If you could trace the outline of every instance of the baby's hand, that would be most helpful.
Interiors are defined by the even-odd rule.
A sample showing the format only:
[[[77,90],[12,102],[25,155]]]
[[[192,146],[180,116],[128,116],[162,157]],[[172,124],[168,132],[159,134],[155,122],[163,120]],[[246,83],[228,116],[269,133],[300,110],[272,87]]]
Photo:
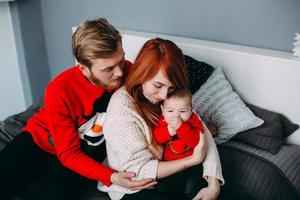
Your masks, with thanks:
[[[174,129],[174,130],[178,129],[181,125],[182,123],[182,119],[178,117],[171,119],[170,124],[169,122],[170,127]]]
[[[169,125],[171,124],[168,124],[168,129],[170,136],[174,137],[172,136],[176,135],[176,129],[174,129],[174,128]]]

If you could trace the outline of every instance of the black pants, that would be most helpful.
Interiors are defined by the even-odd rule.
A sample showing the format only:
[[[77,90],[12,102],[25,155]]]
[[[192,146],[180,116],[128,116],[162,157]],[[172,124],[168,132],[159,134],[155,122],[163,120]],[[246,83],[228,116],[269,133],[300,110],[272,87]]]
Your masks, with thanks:
[[[58,200],[62,199],[66,200],[70,199],[74,200],[78,198],[78,194],[82,191],[82,184],[86,184],[87,180],[76,173],[63,166],[58,160],[56,156],[44,151],[35,144],[32,137],[29,133],[24,132],[21,133],[0,152],[0,199],[6,199],[13,194],[20,193],[23,199],[37,200]],[[95,182],[95,188],[96,186],[96,180]]]
[[[171,200],[191,200],[202,188],[207,187],[207,182],[202,176],[203,172],[203,168],[201,164],[196,166],[192,167],[163,179],[159,180],[158,185],[153,189],[149,189],[141,190],[140,192],[132,194],[128,194],[123,197],[122,200],[146,200],[159,199],[164,200],[162,199]]]

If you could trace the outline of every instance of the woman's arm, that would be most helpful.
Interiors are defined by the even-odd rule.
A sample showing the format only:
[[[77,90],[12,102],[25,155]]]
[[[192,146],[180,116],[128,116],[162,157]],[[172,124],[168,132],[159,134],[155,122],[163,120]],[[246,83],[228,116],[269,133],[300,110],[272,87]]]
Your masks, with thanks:
[[[206,146],[204,136],[199,136],[203,138],[195,148],[192,156],[178,160],[165,162],[163,161],[159,162],[149,148],[150,134],[149,129],[145,121],[136,111],[131,98],[127,97],[125,92],[119,90],[111,98],[107,111],[107,117],[104,123],[104,135],[106,142],[107,153],[109,164],[112,168],[118,171],[127,171],[136,173],[136,179],[139,180],[147,178],[162,178],[183,170],[191,166],[198,164],[202,161],[205,154],[204,150]]]
[[[207,139],[208,145],[208,149],[206,157],[203,163],[203,177],[207,180],[208,184],[208,187],[206,187],[200,190],[197,195],[192,199],[194,200],[216,200],[219,194],[220,190],[220,185],[224,185],[224,180],[222,174],[221,165],[218,152],[216,146],[209,130],[203,122],[204,131]]]
[[[220,192],[220,184],[218,179],[214,177],[208,177],[208,187],[206,187],[200,190],[198,193],[192,200],[216,200]]]
[[[218,196],[220,191],[220,183],[218,179],[214,177],[208,177],[208,187],[210,191],[210,192],[214,198],[215,200]]]
[[[136,179],[141,180],[147,178],[159,179],[173,174],[192,166],[198,164],[202,161],[205,154],[204,150],[205,146],[205,139],[201,140],[199,144],[195,147],[193,155],[182,159],[171,161],[159,161],[155,158],[153,153],[149,150],[149,130],[144,120],[135,112],[118,107],[116,110],[110,108],[108,109],[107,118],[104,124],[104,134],[106,141],[108,160],[111,167],[118,171],[127,171],[136,173]],[[205,138],[203,135],[199,137]]]
[[[148,178],[158,178],[158,179],[166,177],[190,167],[201,163],[205,154],[205,139],[201,140],[199,144],[195,147],[193,155],[182,159],[171,161],[158,161],[148,147],[148,143],[146,139],[147,129],[144,127],[139,119],[132,120],[130,116],[124,116],[123,114],[119,113],[118,117],[122,117],[122,120],[114,119],[109,119],[110,122],[106,121],[104,125],[104,133],[106,140],[108,160],[111,167],[119,171],[128,171],[136,173],[137,180]],[[113,125],[117,122],[118,126]],[[199,137],[205,138],[203,135]]]
[[[170,161],[160,161],[158,165],[157,178],[160,179],[171,175],[184,170],[190,167],[198,164],[202,162],[205,156],[207,147],[206,140],[204,134],[199,132],[200,136],[200,138],[202,138],[199,143],[194,149],[193,155],[192,155],[188,157],[176,160]]]
[[[217,178],[222,186],[224,183],[224,177],[223,179],[221,164],[217,148],[215,143],[209,130],[206,125],[202,121],[204,132],[205,137],[206,135],[207,143],[207,151],[206,156],[203,162],[203,176],[209,183],[208,177],[213,177]]]
[[[193,162],[191,158],[192,157],[187,157],[181,159],[169,161],[160,161],[158,165],[157,175],[157,179],[160,179],[171,175],[184,170],[188,168],[197,164],[197,162]],[[199,162],[200,164],[200,161]]]

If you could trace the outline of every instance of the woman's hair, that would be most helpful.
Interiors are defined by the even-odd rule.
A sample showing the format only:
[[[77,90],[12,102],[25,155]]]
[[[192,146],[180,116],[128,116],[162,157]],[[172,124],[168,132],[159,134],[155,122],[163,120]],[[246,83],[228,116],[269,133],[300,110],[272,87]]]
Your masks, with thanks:
[[[92,65],[92,60],[100,58],[106,58],[110,56],[117,50],[119,43],[121,43],[121,36],[118,30],[113,27],[106,19],[102,18],[98,18],[93,20],[88,20],[78,26],[72,37],[72,47],[73,53],[77,61],[82,64],[87,66],[89,69]]]
[[[133,98],[135,101],[137,110],[139,113],[145,120],[149,128],[151,133],[156,124],[158,120],[161,113],[159,105],[153,104],[146,99],[143,94],[142,88],[142,84],[151,79],[161,70],[165,76],[172,84],[175,89],[184,89],[188,88],[189,84],[186,69],[185,61],[181,49],[169,40],[165,40],[160,38],[156,38],[147,41],[142,48],[139,53],[135,61],[129,71],[129,73],[125,81],[125,85],[128,92]],[[151,135],[151,145],[156,146],[155,140],[153,138],[152,133]]]

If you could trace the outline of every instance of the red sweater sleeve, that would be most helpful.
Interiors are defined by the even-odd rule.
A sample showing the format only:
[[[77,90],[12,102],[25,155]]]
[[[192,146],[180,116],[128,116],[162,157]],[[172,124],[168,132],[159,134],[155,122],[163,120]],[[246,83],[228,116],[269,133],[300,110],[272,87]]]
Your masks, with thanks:
[[[166,122],[165,122],[163,117],[160,117],[160,118],[157,125],[154,130],[153,132],[154,136],[155,139],[158,144],[163,144],[171,140],[172,138],[169,133],[167,126],[168,126]]]
[[[111,176],[114,171],[91,158],[81,151],[80,147],[80,143],[76,126],[74,123],[75,119],[72,119],[70,108],[63,98],[64,95],[58,94],[55,89],[47,88],[45,96],[45,107],[48,111],[46,116],[49,126],[50,131],[54,144],[58,159],[60,160],[63,165],[72,170],[83,176],[96,180],[103,182],[106,186],[111,184],[110,179]]]
[[[182,143],[183,144],[189,147],[194,148],[199,142],[200,137],[199,132],[204,130],[203,129],[202,124],[200,120],[197,115],[193,113],[191,117],[185,122],[182,123],[180,127],[176,130],[177,135],[179,139]]]

